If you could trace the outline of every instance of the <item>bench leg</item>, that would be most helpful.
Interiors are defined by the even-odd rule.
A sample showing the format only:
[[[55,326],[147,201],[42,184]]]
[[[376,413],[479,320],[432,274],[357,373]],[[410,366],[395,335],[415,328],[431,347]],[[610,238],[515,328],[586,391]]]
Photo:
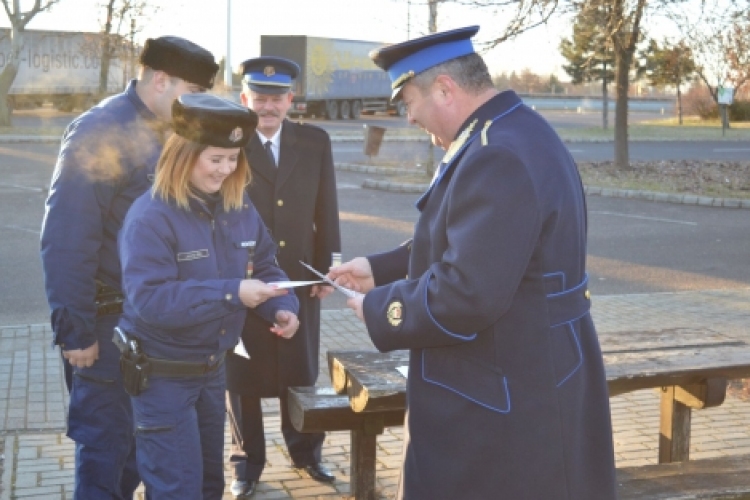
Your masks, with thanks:
[[[365,430],[351,430],[351,471],[350,494],[357,500],[375,500],[376,442],[377,434],[372,434]]]
[[[676,386],[662,387],[661,397],[660,412],[659,463],[681,462],[688,461],[689,455],[691,424],[691,408],[682,403],[675,398]]]

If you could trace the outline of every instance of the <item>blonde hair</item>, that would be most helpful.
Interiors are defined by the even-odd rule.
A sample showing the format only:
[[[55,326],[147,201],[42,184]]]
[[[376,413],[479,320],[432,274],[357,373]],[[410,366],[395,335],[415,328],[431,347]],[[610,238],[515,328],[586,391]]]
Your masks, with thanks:
[[[198,160],[201,153],[210,146],[191,141],[173,133],[165,145],[156,167],[156,173],[153,188],[153,196],[157,196],[166,201],[173,200],[177,206],[185,210],[189,210],[189,198],[194,196],[189,189],[191,173]],[[242,209],[244,191],[251,179],[250,169],[245,156],[244,148],[240,148],[237,163],[237,167],[224,181],[220,189],[223,200],[223,207],[225,211]]]

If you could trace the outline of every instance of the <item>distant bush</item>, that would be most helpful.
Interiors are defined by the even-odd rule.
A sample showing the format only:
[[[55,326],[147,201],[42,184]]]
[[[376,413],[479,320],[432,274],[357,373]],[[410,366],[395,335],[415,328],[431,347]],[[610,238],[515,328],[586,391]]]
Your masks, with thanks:
[[[682,95],[683,115],[696,115],[705,120],[718,118],[718,107],[705,86],[702,85],[693,86]]]
[[[739,122],[750,121],[750,101],[734,101],[729,107],[729,117],[730,121]]]
[[[719,118],[719,108],[704,85],[692,87],[682,95],[683,115],[696,115],[705,120],[715,120]],[[750,121],[750,101],[744,100],[735,100],[728,108],[730,121],[739,122]]]

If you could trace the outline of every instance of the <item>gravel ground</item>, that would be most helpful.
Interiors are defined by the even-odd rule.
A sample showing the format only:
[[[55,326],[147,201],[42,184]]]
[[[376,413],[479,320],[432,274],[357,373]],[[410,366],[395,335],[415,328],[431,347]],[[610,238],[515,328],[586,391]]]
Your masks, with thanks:
[[[578,165],[584,184],[589,186],[686,194],[726,198],[750,198],[750,162],[727,162],[684,160],[670,161],[633,162],[630,169],[618,169],[613,162],[582,162]],[[419,184],[428,184],[432,176],[416,170],[407,174],[401,173],[385,176],[392,182]]]
[[[613,162],[581,162],[578,167],[585,185],[591,186],[646,190],[727,198],[750,198],[750,162],[729,162],[681,160],[673,161],[633,162],[631,169],[617,169]]]

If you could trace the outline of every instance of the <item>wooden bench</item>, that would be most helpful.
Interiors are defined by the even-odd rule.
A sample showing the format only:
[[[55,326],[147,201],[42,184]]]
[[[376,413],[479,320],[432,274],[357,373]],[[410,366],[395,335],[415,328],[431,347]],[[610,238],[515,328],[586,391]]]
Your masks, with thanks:
[[[617,468],[617,500],[706,500],[710,499],[727,500],[750,500],[750,455],[744,455],[673,463]]]
[[[333,388],[307,387],[290,387],[288,395],[288,403],[291,422],[299,432],[309,432],[350,431],[351,449],[350,478],[351,476],[350,494],[357,499],[375,499],[376,441],[378,435],[383,433],[385,427],[400,426],[404,424],[404,409],[362,413],[353,412],[347,394],[337,394]]]

